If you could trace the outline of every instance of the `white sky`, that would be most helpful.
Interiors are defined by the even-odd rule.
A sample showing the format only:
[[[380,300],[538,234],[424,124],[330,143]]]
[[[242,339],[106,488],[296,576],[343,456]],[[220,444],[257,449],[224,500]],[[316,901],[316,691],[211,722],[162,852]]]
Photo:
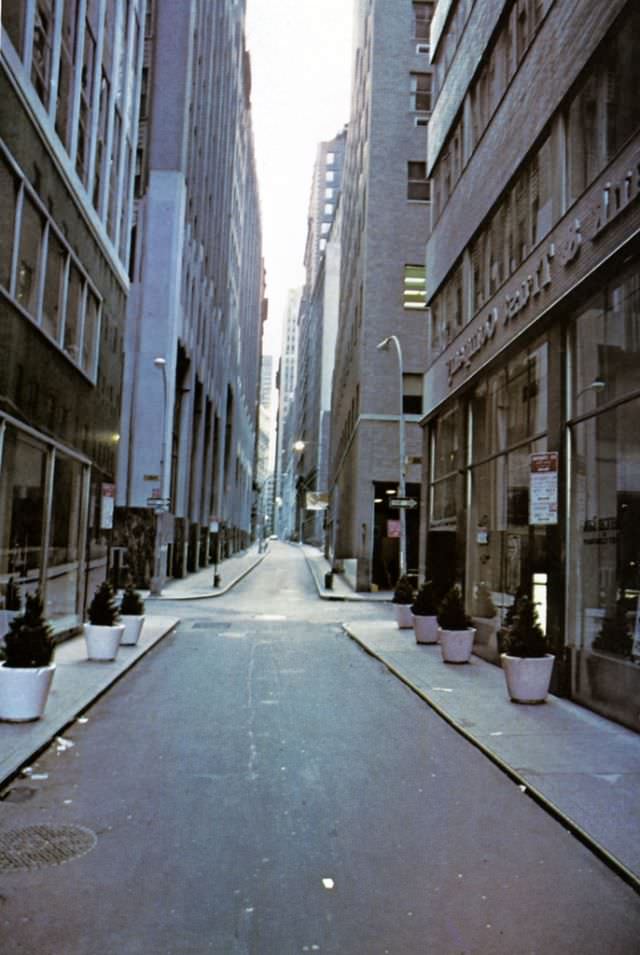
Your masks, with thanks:
[[[265,327],[264,354],[280,354],[282,318],[288,289],[303,284],[303,263],[312,172],[318,143],[333,138],[349,119],[353,0],[247,0],[247,42],[252,64],[252,103],[263,232],[263,250],[267,275],[267,296],[269,300],[269,319]]]

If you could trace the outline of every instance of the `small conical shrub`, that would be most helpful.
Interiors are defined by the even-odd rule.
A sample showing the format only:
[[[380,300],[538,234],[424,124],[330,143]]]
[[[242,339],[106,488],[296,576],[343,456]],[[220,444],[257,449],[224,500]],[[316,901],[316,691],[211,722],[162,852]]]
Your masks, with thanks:
[[[11,668],[35,668],[48,666],[53,656],[54,646],[51,627],[44,616],[42,599],[38,590],[33,594],[27,594],[24,613],[17,616],[11,621],[9,630],[5,638],[5,666]]]
[[[393,603],[404,604],[412,604],[414,599],[414,589],[406,575],[403,575],[398,579],[393,598]]]
[[[135,589],[132,584],[128,584],[125,588],[121,601],[120,608],[120,613],[126,615],[132,615],[139,616],[144,614],[144,602],[141,596]]]
[[[110,583],[105,580],[99,585],[91,602],[88,608],[88,616],[91,624],[99,626],[114,626],[117,622],[119,618],[119,611],[116,602],[115,595]]]
[[[425,581],[420,588],[411,609],[414,615],[419,616],[435,616],[437,613],[437,603],[432,581]]]
[[[525,658],[542,657],[548,652],[548,641],[540,626],[536,607],[527,595],[523,594],[518,599],[515,605],[511,623],[504,644],[505,651],[508,655]]]
[[[444,630],[451,630],[455,631],[464,630],[471,626],[471,619],[466,613],[461,590],[456,584],[446,593],[439,606],[437,615],[439,627]]]

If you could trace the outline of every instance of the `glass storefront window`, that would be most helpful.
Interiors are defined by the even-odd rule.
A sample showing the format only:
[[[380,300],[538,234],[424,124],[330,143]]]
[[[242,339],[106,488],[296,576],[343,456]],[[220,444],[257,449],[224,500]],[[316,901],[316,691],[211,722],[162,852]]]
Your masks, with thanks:
[[[35,591],[40,579],[43,538],[46,467],[45,448],[8,425],[5,430],[0,475],[0,576],[4,582],[12,575],[25,591]]]
[[[57,452],[55,458],[53,481],[50,540],[48,552],[48,570],[46,612],[50,620],[58,620],[63,617],[73,617],[76,611],[79,577],[80,555],[80,524],[82,469],[79,463]]]
[[[569,628],[575,635],[576,652],[574,690],[576,697],[602,711],[637,727],[637,703],[640,696],[640,488],[640,433],[637,426],[640,414],[640,400],[635,399],[574,425],[572,429],[571,524],[572,531],[569,588]]]
[[[439,419],[436,426],[435,441],[434,472],[434,478],[440,478],[462,466],[462,449],[463,445],[462,416],[459,408],[457,406]]]
[[[640,270],[637,266],[588,303],[577,317],[574,334],[573,416],[593,411],[597,406],[614,400],[640,387]]]

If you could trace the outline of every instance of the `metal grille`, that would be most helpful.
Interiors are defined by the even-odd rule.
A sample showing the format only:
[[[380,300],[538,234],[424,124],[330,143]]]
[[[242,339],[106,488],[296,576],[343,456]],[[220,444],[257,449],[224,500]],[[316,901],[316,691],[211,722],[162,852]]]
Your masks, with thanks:
[[[36,869],[53,865],[58,865],[86,854],[94,848],[97,842],[96,834],[87,828],[76,826],[58,826],[36,825],[19,829],[0,832],[0,872]]]

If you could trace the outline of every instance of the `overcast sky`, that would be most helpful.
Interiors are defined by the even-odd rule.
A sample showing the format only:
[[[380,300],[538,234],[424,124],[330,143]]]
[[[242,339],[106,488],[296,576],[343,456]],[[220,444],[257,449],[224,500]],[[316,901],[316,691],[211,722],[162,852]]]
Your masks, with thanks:
[[[270,305],[264,348],[265,354],[279,354],[282,319],[288,289],[303,284],[303,264],[310,186],[317,145],[321,141],[332,139],[349,119],[351,60],[352,0],[247,0],[247,41],[252,63],[252,106],[263,229],[263,249],[267,274],[267,293]]]

